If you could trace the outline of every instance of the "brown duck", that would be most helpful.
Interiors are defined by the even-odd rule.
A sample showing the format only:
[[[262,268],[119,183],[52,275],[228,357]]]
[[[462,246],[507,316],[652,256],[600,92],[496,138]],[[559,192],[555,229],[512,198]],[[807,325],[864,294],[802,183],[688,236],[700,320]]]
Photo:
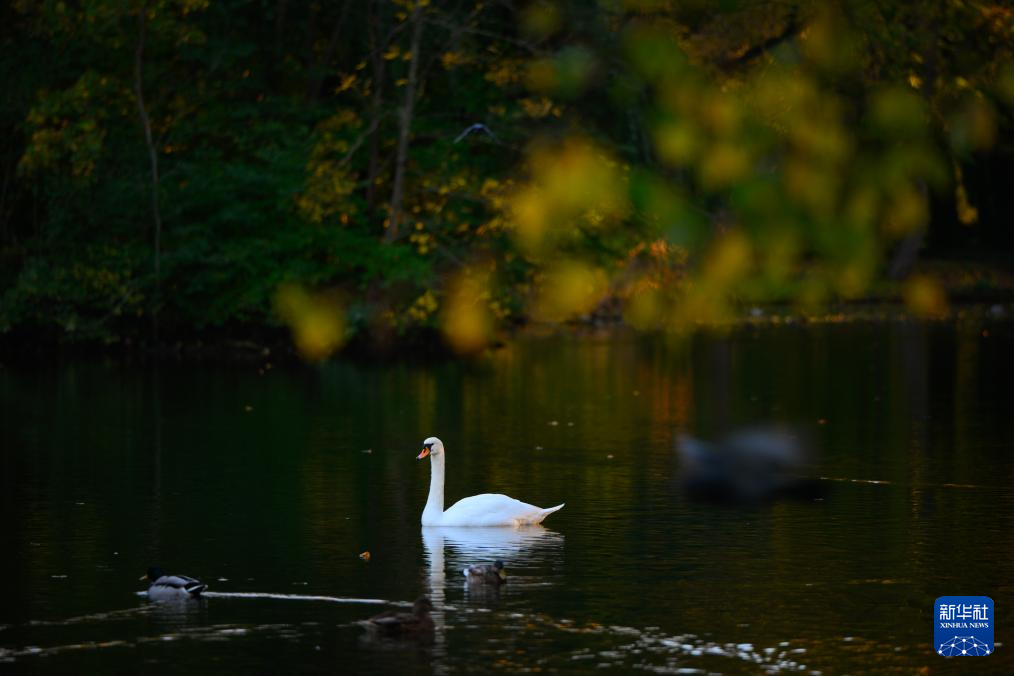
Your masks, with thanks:
[[[431,634],[435,626],[429,612],[434,608],[428,596],[422,596],[415,601],[411,612],[397,611],[386,611],[370,618],[365,622],[369,628],[379,634],[391,636],[405,636]]]
[[[487,564],[479,564],[471,565],[463,569],[463,573],[466,579],[469,584],[483,584],[497,586],[506,582],[507,575],[504,569],[504,563],[500,560],[496,560],[493,565]]]

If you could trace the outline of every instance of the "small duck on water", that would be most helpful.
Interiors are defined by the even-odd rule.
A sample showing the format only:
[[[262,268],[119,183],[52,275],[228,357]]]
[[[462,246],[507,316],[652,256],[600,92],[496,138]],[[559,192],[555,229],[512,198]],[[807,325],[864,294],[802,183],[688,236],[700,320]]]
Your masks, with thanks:
[[[426,596],[421,596],[415,601],[411,612],[395,611],[385,611],[366,620],[364,624],[371,630],[381,635],[390,636],[418,636],[432,634],[435,626],[429,612],[434,609],[431,600]]]
[[[148,597],[152,600],[171,600],[191,598],[198,598],[202,592],[207,589],[207,584],[196,579],[181,575],[165,575],[159,566],[148,567],[147,573],[138,579],[149,581]]]
[[[504,563],[500,560],[496,560],[493,565],[487,564],[479,564],[471,565],[463,569],[463,573],[466,577],[466,581],[471,584],[484,584],[497,586],[506,582],[507,575],[504,569]]]

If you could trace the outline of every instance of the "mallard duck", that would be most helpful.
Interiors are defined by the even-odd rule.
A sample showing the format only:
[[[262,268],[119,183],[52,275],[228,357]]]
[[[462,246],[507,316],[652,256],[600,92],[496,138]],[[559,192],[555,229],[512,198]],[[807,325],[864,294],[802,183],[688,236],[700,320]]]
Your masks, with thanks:
[[[166,600],[190,598],[197,598],[207,588],[207,584],[190,577],[179,575],[165,575],[159,566],[148,567],[147,573],[138,579],[149,581],[148,597],[153,600]]]
[[[528,504],[501,494],[482,494],[461,499],[445,511],[444,507],[445,447],[437,437],[429,437],[423,441],[423,448],[417,457],[418,461],[429,456],[431,463],[431,481],[428,499],[421,518],[422,526],[465,526],[474,527],[497,526],[518,526],[539,524],[550,514],[562,508],[564,504],[549,508],[543,508]]]
[[[386,611],[369,618],[366,622],[367,627],[381,634],[392,636],[397,635],[419,635],[433,633],[434,625],[429,612],[434,608],[428,596],[421,596],[415,601],[411,612],[395,611]]]
[[[504,569],[504,563],[500,560],[496,560],[493,565],[487,564],[477,564],[471,565],[463,569],[463,573],[468,583],[475,584],[499,585],[506,582],[507,575]]]

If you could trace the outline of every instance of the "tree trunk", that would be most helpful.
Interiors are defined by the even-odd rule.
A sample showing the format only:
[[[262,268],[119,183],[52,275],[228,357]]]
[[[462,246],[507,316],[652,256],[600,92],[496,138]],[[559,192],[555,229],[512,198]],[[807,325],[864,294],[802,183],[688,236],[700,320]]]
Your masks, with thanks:
[[[331,33],[327,47],[324,54],[320,60],[314,62],[311,66],[307,92],[307,98],[312,102],[317,102],[321,94],[321,89],[327,74],[328,69],[336,51],[351,4],[351,0],[345,0]]]
[[[0,192],[0,242],[6,243],[8,238],[8,233],[11,217],[8,213],[7,200],[8,191],[14,171],[14,163],[6,157],[4,159],[4,176],[2,188]],[[10,234],[13,235],[15,231],[11,230]],[[16,242],[16,236],[11,239]]]
[[[398,238],[404,192],[405,174],[417,81],[418,65],[420,60],[420,47],[423,24],[422,9],[417,2],[412,15],[411,56],[404,100],[399,121],[399,132],[388,228],[384,239],[390,243]]]
[[[156,291],[153,312],[156,318],[160,299],[160,254],[162,221],[161,223],[159,192],[159,171],[157,150],[153,137],[150,120],[144,98],[143,87],[143,69],[146,32],[146,3],[142,3],[138,12],[138,40],[135,52],[134,75],[134,87],[140,120],[143,128],[150,166],[151,194],[151,205],[154,230],[154,264]]]
[[[381,27],[376,2],[370,2],[368,21],[370,51],[373,74],[371,113],[374,129],[369,137],[368,164],[366,198],[371,217],[376,209],[376,180],[379,174],[380,163],[379,156],[379,142],[380,134],[378,120],[383,102],[383,90],[385,74],[384,60],[382,55],[385,45],[380,43]]]
[[[283,57],[284,42],[285,34],[288,0],[277,0],[275,11],[275,19],[274,56],[276,61],[276,65],[280,64]]]

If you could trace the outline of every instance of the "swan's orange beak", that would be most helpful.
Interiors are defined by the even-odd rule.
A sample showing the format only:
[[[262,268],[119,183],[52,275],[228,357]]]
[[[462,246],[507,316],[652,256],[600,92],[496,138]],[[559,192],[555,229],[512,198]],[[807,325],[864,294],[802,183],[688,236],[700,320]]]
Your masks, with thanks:
[[[415,459],[420,460],[426,457],[430,454],[430,450],[428,447],[424,447],[420,453]]]

